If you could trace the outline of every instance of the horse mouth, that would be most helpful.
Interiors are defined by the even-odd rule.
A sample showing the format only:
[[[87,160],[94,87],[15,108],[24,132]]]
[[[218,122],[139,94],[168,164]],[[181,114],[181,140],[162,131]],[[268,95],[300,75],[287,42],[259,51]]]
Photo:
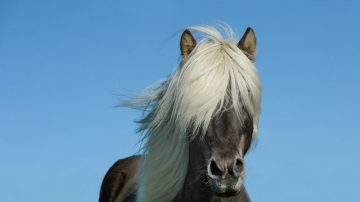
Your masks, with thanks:
[[[209,181],[210,187],[212,191],[216,196],[223,197],[230,197],[238,195],[240,192],[242,184],[242,180],[238,179],[236,182],[226,183],[222,183],[221,181],[210,179]]]

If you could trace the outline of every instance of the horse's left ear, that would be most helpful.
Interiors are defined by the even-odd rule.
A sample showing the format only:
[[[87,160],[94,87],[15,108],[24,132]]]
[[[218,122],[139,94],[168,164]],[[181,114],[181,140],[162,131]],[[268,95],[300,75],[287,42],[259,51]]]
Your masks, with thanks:
[[[256,39],[254,30],[250,27],[248,27],[240,40],[237,45],[246,55],[249,59],[253,61],[255,60],[256,46]]]
[[[183,32],[183,33],[181,37],[180,44],[181,54],[183,58],[189,55],[194,48],[195,48],[196,44],[197,44],[195,39],[191,33],[191,31],[187,29]]]

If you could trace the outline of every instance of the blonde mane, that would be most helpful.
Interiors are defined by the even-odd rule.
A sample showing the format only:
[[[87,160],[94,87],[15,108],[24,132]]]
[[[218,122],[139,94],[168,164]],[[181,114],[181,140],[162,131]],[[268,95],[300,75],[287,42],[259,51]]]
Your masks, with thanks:
[[[191,54],[182,61],[171,76],[160,84],[147,90],[135,98],[127,102],[128,107],[140,107],[146,110],[146,116],[140,122],[139,130],[142,134],[143,148],[145,159],[142,168],[138,192],[137,201],[146,202],[171,201],[181,191],[186,176],[189,156],[189,141],[197,135],[204,134],[213,116],[221,112],[226,103],[231,103],[232,109],[236,112],[241,124],[245,108],[254,121],[254,131],[253,136],[255,136],[259,117],[261,94],[261,85],[256,68],[253,63],[237,46],[238,41],[229,27],[223,29],[229,38],[224,38],[216,28],[207,26],[199,26],[187,28],[193,32],[201,34],[200,40]]]

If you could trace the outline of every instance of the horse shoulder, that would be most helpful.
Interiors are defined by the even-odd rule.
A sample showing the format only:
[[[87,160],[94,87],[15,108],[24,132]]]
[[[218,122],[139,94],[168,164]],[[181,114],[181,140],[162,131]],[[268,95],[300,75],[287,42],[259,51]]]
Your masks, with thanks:
[[[99,202],[116,202],[131,201],[135,201],[136,193],[135,193],[137,185],[138,179],[138,171],[143,158],[140,156],[131,156],[126,158],[118,160],[119,161],[115,162],[107,172],[104,178],[101,186],[100,193]]]

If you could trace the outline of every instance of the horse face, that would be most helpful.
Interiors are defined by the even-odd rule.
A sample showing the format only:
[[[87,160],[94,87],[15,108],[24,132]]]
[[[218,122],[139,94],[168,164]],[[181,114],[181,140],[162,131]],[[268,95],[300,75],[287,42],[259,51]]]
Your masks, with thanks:
[[[251,118],[248,117],[243,124],[240,124],[234,112],[226,111],[214,117],[203,140],[198,140],[200,151],[205,160],[206,168],[206,181],[213,193],[219,196],[233,196],[240,192],[243,184],[244,172],[244,156],[249,148],[251,143],[253,128],[253,124]]]
[[[251,143],[253,131],[253,121],[245,109],[243,115],[247,117],[243,124],[238,120],[234,112],[230,110],[226,110],[222,113],[213,117],[205,136],[198,136],[194,141],[190,141],[190,169],[196,169],[195,173],[200,174],[200,178],[196,178],[202,180],[205,175],[204,187],[209,186],[211,191],[216,195],[221,196],[233,196],[240,192],[243,186],[244,170],[244,156],[249,148]],[[256,43],[256,39],[255,34],[252,28],[247,28],[243,36],[237,44],[237,46],[251,61],[255,61]],[[197,43],[189,30],[185,30],[181,37],[180,46],[182,58],[185,59],[190,56]],[[191,155],[196,153],[200,155]]]

